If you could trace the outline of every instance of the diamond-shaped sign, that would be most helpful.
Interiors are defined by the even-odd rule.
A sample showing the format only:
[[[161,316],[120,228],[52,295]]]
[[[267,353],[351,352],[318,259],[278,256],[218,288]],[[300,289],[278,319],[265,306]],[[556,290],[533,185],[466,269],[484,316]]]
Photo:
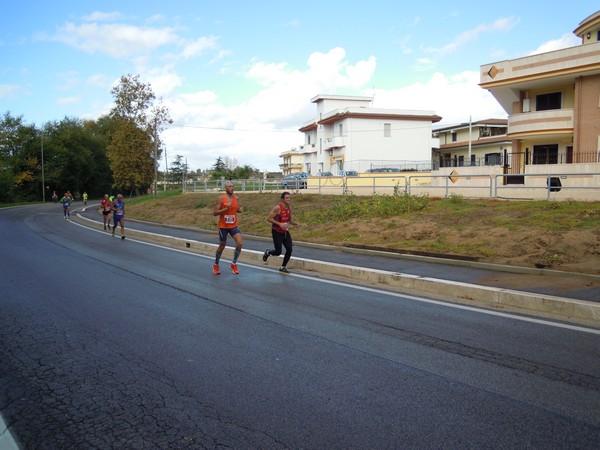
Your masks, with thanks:
[[[458,172],[455,170],[454,170],[450,173],[449,178],[452,182],[454,184],[460,178],[456,175],[458,175]]]
[[[494,66],[492,66],[488,71],[487,73],[493,80],[495,77],[499,72],[499,70]]]

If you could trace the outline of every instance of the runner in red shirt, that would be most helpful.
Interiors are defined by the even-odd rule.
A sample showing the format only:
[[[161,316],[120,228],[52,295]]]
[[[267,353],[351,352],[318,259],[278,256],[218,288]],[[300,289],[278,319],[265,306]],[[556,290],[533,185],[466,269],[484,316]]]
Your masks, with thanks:
[[[299,226],[298,222],[292,220],[291,211],[291,195],[288,191],[281,194],[281,202],[272,209],[266,220],[272,224],[272,234],[275,250],[265,250],[262,261],[267,262],[269,255],[278,256],[282,254],[282,245],[286,250],[279,272],[285,274],[290,274],[286,267],[291,257],[293,247],[292,238],[289,229],[290,225],[295,226]]]
[[[110,229],[110,215],[112,207],[112,202],[109,198],[109,194],[105,194],[104,199],[101,201],[100,206],[101,211],[103,215],[104,226],[104,230],[108,229],[109,231]]]

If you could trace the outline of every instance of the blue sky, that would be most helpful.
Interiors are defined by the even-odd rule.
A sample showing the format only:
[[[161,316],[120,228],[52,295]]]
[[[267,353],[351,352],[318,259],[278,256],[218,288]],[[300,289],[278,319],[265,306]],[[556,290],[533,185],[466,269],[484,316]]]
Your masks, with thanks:
[[[559,9],[549,2],[508,0],[474,7],[472,2],[405,2],[372,0],[368,2],[306,1],[290,4],[271,1],[127,1],[45,2],[5,3],[0,20],[0,109],[37,126],[66,117],[95,119],[110,110],[113,100],[110,91],[121,75],[139,75],[168,106],[175,123],[163,133],[168,159],[180,154],[192,169],[209,169],[219,156],[239,165],[249,164],[261,170],[278,170],[280,153],[303,144],[299,126],[315,117],[316,109],[309,99],[319,94],[362,95],[374,96],[373,107],[431,111],[443,117],[442,125],[506,115],[491,95],[478,86],[480,65],[580,44],[571,31],[600,7],[596,1],[580,1]]]

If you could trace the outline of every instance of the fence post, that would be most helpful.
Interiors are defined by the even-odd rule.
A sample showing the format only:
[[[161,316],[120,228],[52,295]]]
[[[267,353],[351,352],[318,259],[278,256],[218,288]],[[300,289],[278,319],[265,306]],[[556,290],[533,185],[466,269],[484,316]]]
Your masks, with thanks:
[[[445,197],[448,197],[449,190],[449,186],[448,181],[449,183],[449,178],[447,175],[445,178]]]

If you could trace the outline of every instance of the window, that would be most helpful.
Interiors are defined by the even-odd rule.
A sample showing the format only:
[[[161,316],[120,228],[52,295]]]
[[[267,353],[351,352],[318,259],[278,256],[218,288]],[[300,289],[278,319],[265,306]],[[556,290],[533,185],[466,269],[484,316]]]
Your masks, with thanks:
[[[550,145],[535,145],[533,148],[533,155],[532,164],[558,164],[558,144],[552,144]]]
[[[343,136],[343,124],[339,124],[338,131],[339,129],[339,136]]]
[[[384,123],[384,137],[391,137],[391,124],[389,123]]]
[[[501,153],[488,153],[490,154],[485,154],[484,158],[485,164],[486,166],[495,165],[500,165],[501,163]]]
[[[458,165],[459,167],[463,167],[464,165],[464,155],[462,155],[458,157]]]
[[[309,134],[307,134],[307,145],[310,145],[311,143],[311,135]]]
[[[555,92],[553,93],[537,95],[536,98],[536,111],[550,110],[561,109],[561,104],[562,96],[561,92]]]
[[[456,142],[457,140],[457,133],[455,132],[451,132],[451,140],[452,142]]]

